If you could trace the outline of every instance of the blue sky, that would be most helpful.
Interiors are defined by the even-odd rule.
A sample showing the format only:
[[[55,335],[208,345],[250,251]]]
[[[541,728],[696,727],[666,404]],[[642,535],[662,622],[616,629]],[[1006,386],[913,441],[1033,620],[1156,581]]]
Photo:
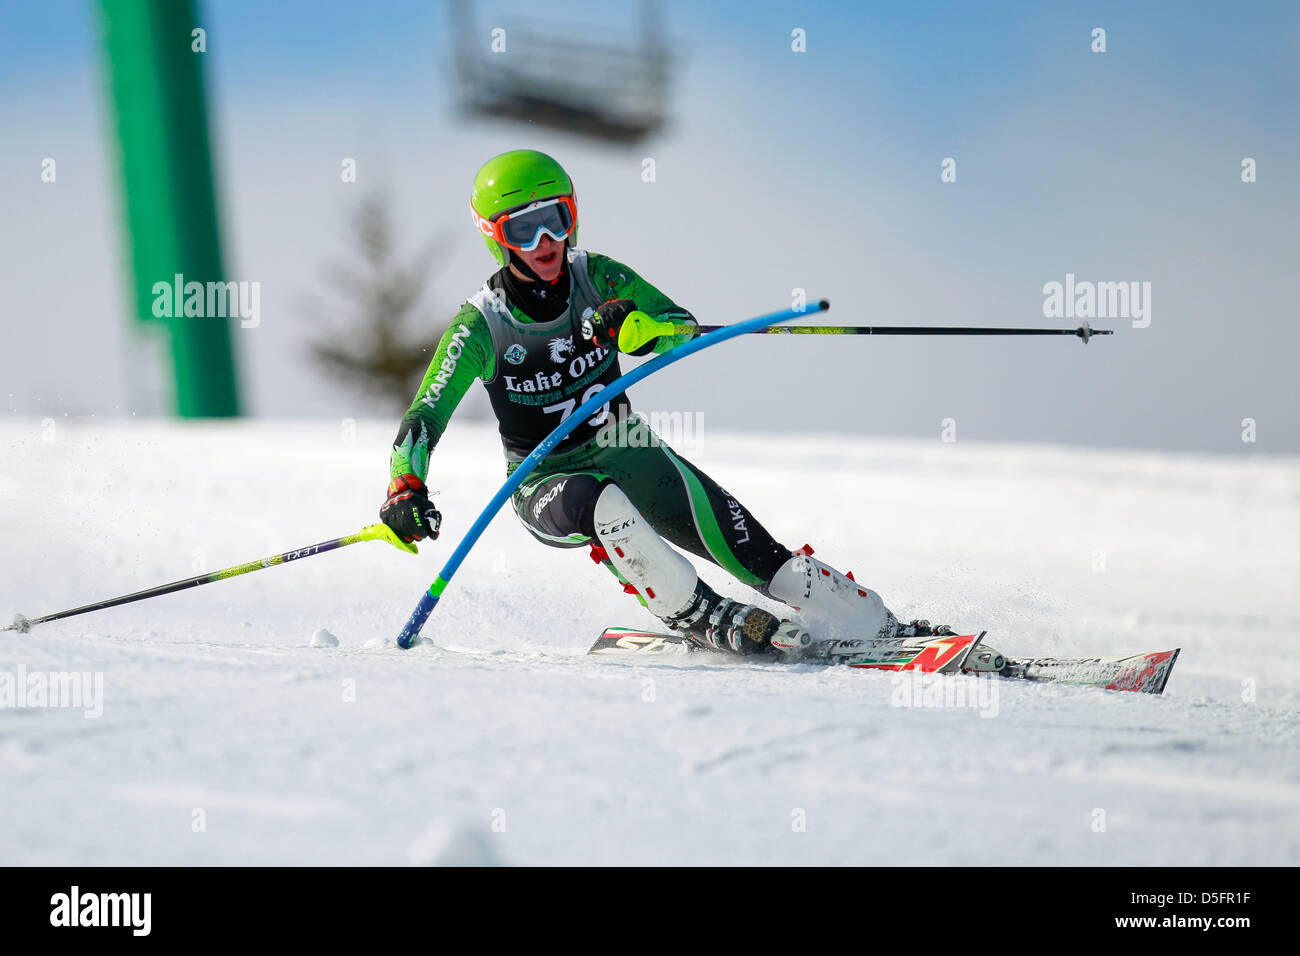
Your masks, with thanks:
[[[1288,359],[1300,346],[1295,319],[1300,17],[1295,4],[665,3],[668,36],[675,59],[674,122],[664,135],[633,149],[598,145],[543,129],[464,121],[450,109],[448,8],[442,2],[278,3],[214,0],[202,6],[227,256],[239,275],[263,282],[269,322],[241,343],[251,408],[266,415],[365,414],[301,363],[305,324],[293,304],[342,246],[341,221],[352,198],[337,183],[338,156],[354,156],[398,196],[402,232],[411,242],[440,230],[460,241],[433,285],[431,312],[440,320],[487,275],[491,264],[463,223],[465,185],[480,161],[500,149],[532,144],[560,155],[580,180],[584,244],[627,261],[708,321],[729,321],[782,306],[795,286],[832,299],[838,323],[1040,324],[1041,285],[1071,272],[1088,279],[1153,281],[1156,320],[1081,351],[1026,342],[885,340],[778,350],[770,340],[739,343],[734,360],[760,373],[719,391],[714,366],[638,390],[643,408],[707,407],[720,428],[753,426],[754,401],[777,380],[793,398],[761,406],[764,425],[805,428],[795,396],[822,395],[817,429],[929,436],[958,408],[966,437],[1240,451],[1240,418],[1260,418],[1260,450],[1300,451],[1300,423]],[[0,229],[0,283],[12,303],[60,313],[99,354],[123,352],[122,328],[88,316],[122,311],[115,182],[107,141],[94,3],[54,0],[0,11],[0,112],[9,135],[0,168],[8,215]],[[4,366],[11,411],[133,409],[128,360],[79,368],[37,334],[23,359]],[[479,28],[533,23],[609,39],[634,35],[636,8],[595,2],[497,3],[475,5]],[[60,157],[60,187],[43,190],[28,173],[41,156]],[[1260,181],[1246,187],[1237,173],[1243,155],[1258,159]],[[652,188],[638,181],[641,157],[655,157],[660,177]],[[955,157],[959,182],[941,186],[938,162]],[[1094,26],[1107,29],[1107,54],[1088,50]],[[790,53],[792,28],[807,30],[807,54]]]
[[[1294,96],[1300,89],[1300,10],[1292,3],[1125,2],[1064,4],[940,2],[910,3],[665,3],[669,40],[687,53],[718,62],[770,66],[776,53],[785,54],[793,25],[808,30],[810,54],[835,58],[834,71],[794,68],[780,77],[792,97],[814,96],[837,108],[858,99],[852,83],[875,79],[869,95],[884,98],[919,130],[948,135],[980,120],[983,108],[995,109],[1009,87],[1040,85],[1045,78],[1086,69],[1088,30],[1097,25],[1109,30],[1108,66],[1115,60],[1138,65],[1153,85],[1174,87],[1181,98],[1209,110],[1238,113],[1275,130],[1285,123],[1294,142]],[[238,37],[228,48],[212,43],[225,71],[220,83],[232,91],[265,89],[267,77],[288,88],[319,89],[321,84],[422,92],[438,79],[421,71],[450,31],[446,4],[433,0],[388,0],[361,9],[351,0],[267,3],[262,0],[213,0],[198,4],[202,21],[216,32],[229,28]],[[8,4],[0,16],[0,89],[12,94],[16,87],[82,66],[97,53],[97,8],[93,0],[44,0],[39,4]],[[477,3],[474,15],[482,25],[530,23],[635,35],[635,5],[612,11],[606,2],[547,3],[545,16],[520,3]]]

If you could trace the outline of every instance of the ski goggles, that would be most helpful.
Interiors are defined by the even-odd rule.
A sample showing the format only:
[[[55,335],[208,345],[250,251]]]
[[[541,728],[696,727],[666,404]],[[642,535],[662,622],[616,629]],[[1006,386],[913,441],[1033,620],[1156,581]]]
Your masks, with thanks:
[[[561,196],[549,199],[541,200],[503,214],[494,220],[485,219],[473,211],[475,223],[484,235],[511,249],[519,251],[532,251],[538,246],[543,233],[560,242],[566,239],[572,230],[576,219],[576,205],[572,196]]]

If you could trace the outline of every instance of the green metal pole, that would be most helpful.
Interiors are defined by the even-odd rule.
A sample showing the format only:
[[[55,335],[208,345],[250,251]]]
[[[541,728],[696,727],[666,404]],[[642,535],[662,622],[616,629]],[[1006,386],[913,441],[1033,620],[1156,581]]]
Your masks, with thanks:
[[[208,315],[209,297],[205,295],[203,315],[157,314],[158,282],[172,287],[178,274],[188,283],[222,282],[223,269],[202,76],[203,52],[194,52],[192,31],[200,25],[193,0],[99,0],[111,95],[116,114],[124,214],[130,255],[134,310],[139,321],[168,323],[175,384],[175,412],[183,417],[226,417],[240,414],[229,316]]]

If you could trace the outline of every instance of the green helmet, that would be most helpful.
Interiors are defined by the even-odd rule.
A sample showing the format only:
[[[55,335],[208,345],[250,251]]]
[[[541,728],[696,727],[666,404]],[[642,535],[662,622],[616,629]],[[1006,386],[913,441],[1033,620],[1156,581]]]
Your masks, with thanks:
[[[509,252],[492,236],[491,221],[502,213],[538,200],[562,196],[576,196],[571,179],[558,162],[547,154],[534,150],[521,149],[505,152],[487,161],[476,174],[470,198],[475,224],[496,261],[503,267],[509,263]],[[576,216],[568,240],[569,244],[576,243],[577,225]]]

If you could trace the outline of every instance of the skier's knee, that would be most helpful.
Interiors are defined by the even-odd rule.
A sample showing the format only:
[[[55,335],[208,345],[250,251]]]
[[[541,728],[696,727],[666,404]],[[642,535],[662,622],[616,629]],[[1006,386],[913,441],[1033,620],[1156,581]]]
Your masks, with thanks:
[[[580,532],[591,538],[596,539],[595,516],[598,502],[604,490],[609,487],[617,487],[610,478],[599,479],[594,476],[584,475],[580,503],[575,519]],[[575,495],[575,503],[579,499]]]
[[[601,489],[609,480],[588,474],[556,475],[540,484],[520,507],[521,516],[527,525],[551,538],[593,537],[594,533],[592,517],[596,501]]]

